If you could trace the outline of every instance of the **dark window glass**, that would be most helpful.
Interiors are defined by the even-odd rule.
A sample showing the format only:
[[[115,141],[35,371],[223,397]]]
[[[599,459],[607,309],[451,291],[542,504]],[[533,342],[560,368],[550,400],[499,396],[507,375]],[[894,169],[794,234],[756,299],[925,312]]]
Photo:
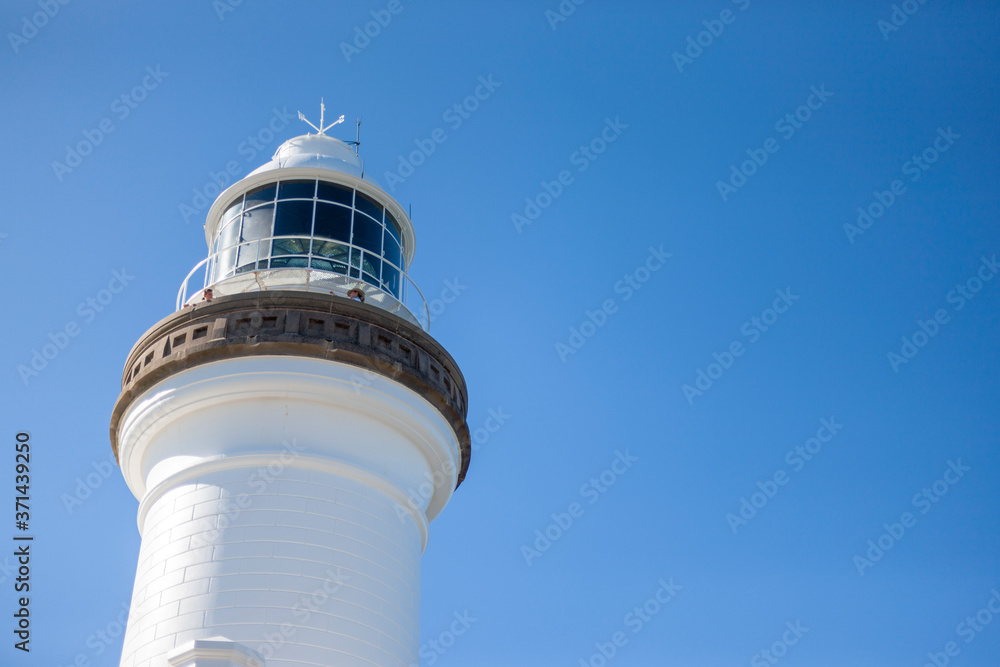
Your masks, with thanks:
[[[366,279],[373,284],[377,285],[379,284],[382,262],[377,256],[365,253],[362,263],[362,270],[370,276]]]
[[[402,243],[402,235],[400,226],[392,214],[387,209],[385,216],[387,222],[386,226],[390,234],[395,238],[397,242]]]
[[[318,190],[317,195],[318,199],[343,204],[347,206],[353,206],[353,190],[350,188],[320,181],[318,184]]]
[[[272,243],[272,255],[305,255],[309,253],[310,243],[310,238],[284,238],[280,239],[274,239]]]
[[[260,207],[244,213],[243,218],[241,241],[254,240],[271,236],[274,208],[273,204],[265,207]]]
[[[382,215],[383,207],[370,198],[358,191],[354,207],[370,215],[378,221],[382,221]]]
[[[382,282],[384,289],[398,299],[399,297],[400,277],[400,273],[397,269],[393,268],[387,264],[383,264],[382,275]]]
[[[352,243],[371,251],[377,255],[381,255],[382,225],[372,220],[364,215],[356,215],[354,222]]]
[[[258,187],[246,194],[245,209],[262,204],[274,201],[276,190],[276,185],[272,184]]]
[[[313,201],[282,201],[277,203],[274,230],[274,236],[289,235],[311,235],[312,229]]]
[[[316,206],[316,220],[313,235],[319,237],[331,238],[348,242],[350,238],[350,231],[352,210],[333,204],[318,202]]]
[[[296,180],[292,181],[283,181],[279,183],[278,200],[291,199],[299,199],[301,198],[312,199],[314,195],[315,185],[315,180]]]
[[[386,232],[384,236],[383,255],[386,260],[398,267],[402,267],[401,252],[397,241],[387,232]]]

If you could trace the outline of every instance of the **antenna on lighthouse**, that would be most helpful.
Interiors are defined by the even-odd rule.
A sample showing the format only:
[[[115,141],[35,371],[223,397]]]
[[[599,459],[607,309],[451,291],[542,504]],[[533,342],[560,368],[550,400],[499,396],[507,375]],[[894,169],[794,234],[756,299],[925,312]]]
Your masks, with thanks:
[[[360,127],[362,120],[361,116],[356,119],[356,141],[354,142],[355,150],[356,154],[358,154],[358,150],[360,145]]]
[[[298,113],[298,118],[317,131],[318,135],[325,135],[325,132],[334,126],[344,121],[344,115],[341,115],[336,121],[325,127],[323,126],[325,114],[325,104],[322,97],[321,99],[321,113],[319,127],[318,127],[310,122],[300,110]]]

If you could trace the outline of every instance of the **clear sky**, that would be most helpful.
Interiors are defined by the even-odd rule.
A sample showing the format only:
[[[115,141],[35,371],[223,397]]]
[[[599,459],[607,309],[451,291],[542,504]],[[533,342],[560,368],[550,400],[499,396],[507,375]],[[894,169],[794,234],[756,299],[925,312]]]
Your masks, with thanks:
[[[149,3],[7,0],[0,8],[0,130],[3,136],[0,272],[5,284],[2,488],[7,541],[14,535],[14,438],[21,430],[31,434],[32,652],[14,650],[12,559],[0,560],[0,664],[116,666],[122,646],[116,619],[130,598],[139,544],[135,501],[109,460],[108,424],[128,350],[147,328],[171,312],[180,281],[206,254],[202,225],[217,175],[231,163],[237,179],[266,161],[281,141],[308,131],[295,112],[348,117],[333,134],[353,140],[352,119],[363,115],[361,154],[368,170],[412,215],[418,241],[411,275],[436,307],[431,332],[460,363],[470,390],[469,426],[479,435],[468,478],[433,526],[423,562],[423,665],[566,666],[871,665],[996,665],[1000,645],[1000,514],[998,302],[998,10],[995,2],[969,1],[799,3],[717,0],[702,2],[288,2],[208,0]],[[454,613],[476,619],[459,638],[447,634]]]

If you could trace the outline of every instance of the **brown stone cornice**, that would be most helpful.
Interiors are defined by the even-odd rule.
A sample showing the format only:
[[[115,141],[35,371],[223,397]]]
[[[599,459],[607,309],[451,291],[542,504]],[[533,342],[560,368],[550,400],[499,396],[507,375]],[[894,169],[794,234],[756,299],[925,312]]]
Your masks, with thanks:
[[[174,373],[218,360],[261,355],[285,355],[335,360],[390,378],[416,392],[433,405],[453,428],[461,447],[462,461],[458,479],[459,485],[464,478],[470,462],[471,444],[467,421],[467,388],[459,367],[447,351],[422,329],[378,308],[337,296],[295,291],[266,291],[220,297],[178,310],[149,329],[132,348],[123,371],[122,391],[115,404],[110,427],[111,445],[118,458],[117,430],[123,414],[134,399],[156,383]]]

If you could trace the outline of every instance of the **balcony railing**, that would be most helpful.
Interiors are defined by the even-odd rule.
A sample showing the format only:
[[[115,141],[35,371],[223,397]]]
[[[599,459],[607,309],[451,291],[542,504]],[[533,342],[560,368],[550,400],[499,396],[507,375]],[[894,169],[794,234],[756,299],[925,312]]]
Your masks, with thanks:
[[[347,291],[358,287],[365,293],[365,302],[394,314],[429,331],[430,315],[426,300],[416,284],[402,268],[362,247],[334,239],[314,239],[323,242],[337,243],[349,252],[350,261],[345,257],[328,257],[305,252],[297,254],[272,254],[271,249],[273,240],[301,239],[308,242],[309,237],[279,236],[247,241],[213,253],[196,265],[185,278],[178,292],[176,306],[178,310],[200,300],[204,289],[211,287],[215,296],[275,290],[296,290],[333,294],[347,298]],[[398,296],[387,289],[391,281],[381,287],[371,281],[374,276],[364,269],[373,264],[365,262],[366,254],[398,275]],[[240,265],[234,259],[248,254],[254,257]]]

